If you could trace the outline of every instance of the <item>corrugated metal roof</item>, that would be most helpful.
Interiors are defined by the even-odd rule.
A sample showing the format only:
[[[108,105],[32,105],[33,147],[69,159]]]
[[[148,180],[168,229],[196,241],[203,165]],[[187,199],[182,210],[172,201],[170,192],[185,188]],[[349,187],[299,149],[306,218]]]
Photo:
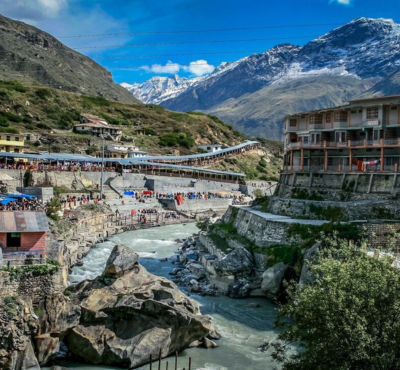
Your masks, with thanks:
[[[169,168],[180,169],[188,171],[194,171],[211,173],[224,175],[228,175],[240,177],[245,177],[246,175],[242,173],[238,173],[222,171],[218,170],[209,169],[205,168],[188,166],[171,164],[159,163],[155,163],[144,161],[146,162],[139,163],[139,164],[157,167],[165,168]]]
[[[7,211],[3,212],[0,212],[0,232],[44,232],[49,230],[46,214],[44,212],[24,211]]]
[[[0,157],[27,158],[37,159],[41,160],[45,159],[50,160],[68,161],[95,162],[101,162],[102,158],[97,158],[90,156],[76,154],[66,153],[40,154],[13,153],[5,152],[0,152]],[[228,153],[235,150],[243,148],[247,146],[260,143],[256,141],[247,141],[243,143],[232,147],[219,150],[214,152],[208,153],[197,154],[180,156],[152,156],[142,157],[136,161],[140,162],[144,161],[161,160],[180,160],[202,158],[212,157],[221,154]],[[117,162],[123,164],[131,164],[132,158],[125,159],[125,163],[116,158],[105,158],[105,162]]]

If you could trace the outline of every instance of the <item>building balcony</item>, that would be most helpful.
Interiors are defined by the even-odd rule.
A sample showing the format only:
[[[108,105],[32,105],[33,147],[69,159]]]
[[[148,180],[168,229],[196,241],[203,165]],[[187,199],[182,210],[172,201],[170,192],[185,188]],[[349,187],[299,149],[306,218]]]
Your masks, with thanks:
[[[332,127],[333,129],[348,128],[349,126],[348,122],[347,121],[345,122],[333,122]],[[329,124],[327,124],[327,128],[329,128]]]
[[[23,147],[24,145],[24,141],[18,141],[12,140],[6,141],[8,140],[0,140],[0,146],[7,146],[14,147],[12,146],[19,147]]]
[[[322,123],[320,124],[310,124],[309,126],[309,130],[320,130],[324,128],[324,127]]]
[[[345,142],[323,141],[316,143],[304,143],[300,142],[290,143],[286,146],[286,149],[306,149],[319,148],[332,149],[355,148],[373,148],[388,147],[386,148],[395,147],[400,147],[400,138],[398,139],[391,139],[369,140],[347,141]]]

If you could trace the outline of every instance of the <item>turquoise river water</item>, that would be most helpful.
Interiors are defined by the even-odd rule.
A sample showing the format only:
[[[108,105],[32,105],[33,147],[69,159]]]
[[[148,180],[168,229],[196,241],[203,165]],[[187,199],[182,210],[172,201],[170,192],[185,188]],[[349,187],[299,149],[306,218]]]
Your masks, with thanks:
[[[272,361],[268,354],[260,352],[257,348],[263,341],[273,339],[277,334],[273,327],[273,323],[276,315],[276,306],[264,299],[257,299],[253,298],[240,300],[226,297],[205,297],[191,293],[191,298],[195,299],[200,305],[202,314],[212,317],[214,326],[223,337],[218,341],[219,347],[215,349],[194,348],[183,351],[179,356],[179,369],[187,368],[188,358],[192,357],[192,369],[217,370],[254,370],[279,369],[278,365]],[[115,244],[124,244],[139,254],[141,264],[147,268],[153,274],[170,278],[168,274],[174,266],[169,262],[160,262],[161,258],[173,256],[179,246],[174,240],[186,238],[199,231],[193,223],[185,225],[174,225],[137,231],[128,232],[112,237],[108,242],[97,244],[84,259],[84,265],[80,267],[74,267],[70,276],[71,283],[93,278],[100,274],[111,251]],[[83,370],[118,369],[114,367],[106,367],[78,364],[67,364],[68,368],[72,370]],[[169,361],[169,369],[173,369],[173,358],[163,359],[162,369],[165,369],[165,362]],[[261,307],[247,307],[251,303],[256,303]],[[149,369],[149,364],[139,369]],[[153,365],[153,369],[158,367]]]

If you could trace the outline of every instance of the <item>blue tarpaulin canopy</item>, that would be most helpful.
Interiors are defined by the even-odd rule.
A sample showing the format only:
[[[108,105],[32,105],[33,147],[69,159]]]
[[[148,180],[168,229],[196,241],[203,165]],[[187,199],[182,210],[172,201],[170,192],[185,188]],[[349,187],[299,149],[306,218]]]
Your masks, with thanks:
[[[17,199],[13,198],[4,198],[4,199],[0,201],[0,204],[5,205],[6,205],[11,202],[17,201]]]
[[[35,196],[26,194],[16,194],[8,193],[7,195],[11,197],[17,198],[20,199],[24,198],[28,199],[35,198]]]

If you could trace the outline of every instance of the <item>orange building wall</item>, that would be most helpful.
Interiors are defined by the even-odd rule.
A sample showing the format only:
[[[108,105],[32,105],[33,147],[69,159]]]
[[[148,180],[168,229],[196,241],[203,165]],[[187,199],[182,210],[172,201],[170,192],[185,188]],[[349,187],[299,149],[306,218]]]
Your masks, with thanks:
[[[7,234],[5,233],[0,233],[0,246],[5,247],[6,247],[7,238]]]
[[[19,255],[24,254],[45,254],[46,240],[46,232],[30,232],[28,233],[21,233],[21,244],[20,248],[7,248],[3,249],[3,254],[4,258],[8,258],[11,254],[15,254],[15,253]],[[0,233],[0,242],[3,247],[8,247],[6,246],[7,240],[7,233]]]

